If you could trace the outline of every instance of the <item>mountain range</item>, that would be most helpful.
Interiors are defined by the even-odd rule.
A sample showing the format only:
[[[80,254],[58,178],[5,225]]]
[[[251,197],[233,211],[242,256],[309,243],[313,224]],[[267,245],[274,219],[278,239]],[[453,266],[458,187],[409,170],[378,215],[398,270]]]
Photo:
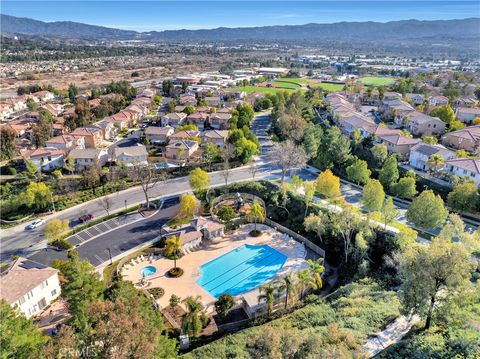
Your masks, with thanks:
[[[473,18],[454,20],[439,20],[429,21],[411,20],[393,21],[384,23],[376,22],[343,22],[328,24],[321,24],[313,23],[302,25],[265,26],[253,27],[231,28],[222,27],[213,29],[197,30],[177,30],[142,32],[131,31],[67,21],[47,22],[1,14],[1,33],[5,36],[12,35],[41,36],[45,37],[89,39],[96,40],[142,40],[180,42],[236,41],[247,40],[272,41],[302,41],[331,40],[348,41],[352,40],[371,41],[391,41],[435,39],[439,41],[451,41],[457,39],[480,40],[480,18]]]

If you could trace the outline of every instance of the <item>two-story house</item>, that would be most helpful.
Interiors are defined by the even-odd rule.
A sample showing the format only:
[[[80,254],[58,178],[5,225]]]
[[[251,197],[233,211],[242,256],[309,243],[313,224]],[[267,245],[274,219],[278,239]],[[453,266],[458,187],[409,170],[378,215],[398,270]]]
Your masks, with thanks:
[[[18,309],[25,317],[29,318],[42,312],[51,302],[59,297],[61,293],[61,289],[58,274],[58,270],[19,256],[0,277],[0,297],[13,307]]]
[[[229,127],[229,122],[232,117],[232,114],[228,113],[213,113],[215,114],[211,114],[209,121],[211,127],[215,129],[221,130],[228,129]]]
[[[178,113],[176,112],[172,112],[174,113],[168,113],[162,116],[161,118],[161,122],[162,126],[171,126],[175,128],[179,127],[181,125],[186,121],[187,115],[186,114],[182,112]]]
[[[87,148],[85,149],[74,149],[70,152],[68,157],[74,161],[75,166],[75,170],[78,172],[82,171],[94,165],[97,165],[101,167],[105,165],[108,160],[108,153],[106,150],[91,148]]]
[[[87,148],[96,148],[103,143],[103,134],[101,129],[97,127],[81,127],[83,128],[78,128],[71,132],[71,135],[76,137],[80,136],[84,136],[85,146]]]
[[[446,146],[454,148],[460,150],[464,150],[473,154],[477,154],[480,153],[480,126],[471,126],[463,129],[458,130],[447,133],[442,137],[442,143]]]
[[[186,161],[190,159],[195,152],[199,149],[199,145],[197,141],[185,140],[176,140],[178,141],[173,141],[168,145],[166,146],[165,151],[165,158],[180,161]]]
[[[85,148],[85,136],[63,135],[59,136],[53,137],[46,141],[46,147],[62,150],[67,153],[71,150],[76,148],[81,149]]]
[[[203,143],[211,143],[219,147],[224,147],[227,141],[229,131],[225,130],[209,130],[204,132],[202,139],[203,139]]]
[[[144,145],[138,144],[140,145],[125,147],[115,147],[114,152],[114,157],[117,164],[123,164],[127,166],[140,165],[142,164],[147,165],[147,151]]]
[[[62,167],[63,165],[65,154],[64,150],[62,150],[55,148],[39,148],[32,150],[27,150],[21,151],[22,156],[24,160],[31,160],[35,165],[38,171],[45,172],[49,172]]]
[[[451,175],[455,175],[460,177],[469,179],[474,181],[478,187],[480,184],[480,159],[466,158],[456,158],[445,162],[444,172]]]
[[[478,108],[460,107],[456,109],[455,114],[456,119],[462,122],[467,124],[471,124],[475,118],[480,117],[480,108]]]
[[[144,133],[146,139],[148,139],[151,144],[163,144],[167,142],[170,137],[175,131],[174,127],[169,126],[161,127],[153,126],[149,126],[145,128]]]
[[[449,160],[453,159],[457,156],[454,151],[449,150],[443,146],[438,144],[426,144],[420,141],[419,143],[411,147],[409,157],[409,165],[418,170],[422,171],[426,171],[433,170],[428,162],[432,155],[438,155],[442,156],[445,160]],[[434,170],[440,170],[438,168]]]
[[[437,117],[433,117],[422,113],[417,111],[413,111],[408,115],[408,119],[406,125],[407,128],[412,134],[421,136],[426,135],[435,135],[442,134],[445,130],[446,124],[441,120]]]
[[[410,138],[400,134],[388,134],[386,135],[382,135],[378,136],[379,140],[387,146],[388,153],[395,153],[398,159],[403,160],[408,159],[411,147],[422,141],[419,139]]]

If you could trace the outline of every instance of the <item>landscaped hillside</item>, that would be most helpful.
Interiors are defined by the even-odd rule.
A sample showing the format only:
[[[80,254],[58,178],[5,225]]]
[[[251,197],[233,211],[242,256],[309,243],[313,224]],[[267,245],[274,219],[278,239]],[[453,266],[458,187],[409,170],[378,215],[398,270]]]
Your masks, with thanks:
[[[285,317],[226,337],[191,352],[182,357],[190,359],[199,358],[275,358],[279,357],[319,358],[336,352],[340,358],[355,351],[361,351],[361,347],[368,337],[393,319],[399,315],[399,300],[394,292],[385,290],[378,284],[371,280],[367,279],[351,283],[337,290],[327,300],[315,299],[312,295],[313,302]]]

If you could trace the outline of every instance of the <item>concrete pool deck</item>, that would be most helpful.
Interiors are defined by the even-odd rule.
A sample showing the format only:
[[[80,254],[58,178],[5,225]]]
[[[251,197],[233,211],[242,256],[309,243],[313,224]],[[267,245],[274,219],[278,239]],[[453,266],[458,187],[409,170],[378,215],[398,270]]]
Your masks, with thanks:
[[[244,244],[257,245],[268,245],[288,257],[284,265],[271,280],[277,279],[292,271],[298,271],[308,267],[305,260],[306,251],[304,245],[265,225],[258,224],[257,228],[263,230],[260,237],[252,237],[248,234],[253,228],[254,224],[247,224],[232,233],[209,241],[204,239],[202,248],[185,255],[177,261],[177,266],[184,270],[184,274],[179,278],[170,278],[166,276],[166,272],[173,267],[173,261],[162,257],[151,262],[147,260],[122,269],[121,273],[124,280],[129,280],[137,285],[142,279],[141,271],[145,266],[152,265],[158,269],[154,275],[145,277],[146,284],[138,287],[144,289],[159,287],[164,288],[165,294],[156,302],[162,307],[168,306],[171,295],[175,294],[183,299],[188,296],[200,296],[203,305],[210,311],[214,309],[215,298],[198,283],[201,265],[206,263]],[[258,297],[258,287],[248,292],[239,295],[238,298],[243,296],[250,302]]]

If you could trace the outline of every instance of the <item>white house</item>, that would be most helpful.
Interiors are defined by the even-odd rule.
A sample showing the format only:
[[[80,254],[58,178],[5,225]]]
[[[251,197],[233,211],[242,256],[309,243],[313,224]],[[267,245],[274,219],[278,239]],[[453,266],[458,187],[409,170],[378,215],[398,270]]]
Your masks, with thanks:
[[[451,159],[453,160],[446,161],[444,171],[446,173],[473,180],[477,185],[480,185],[480,159],[464,158]]]
[[[161,122],[162,126],[171,126],[175,128],[178,127],[183,124],[184,121],[186,120],[187,116],[185,113],[181,112],[175,112],[171,113],[168,113],[161,117]]]
[[[132,166],[136,164],[147,164],[147,151],[145,145],[140,145],[125,147],[115,147],[114,152],[114,156],[117,164],[123,163],[127,166]]]
[[[411,147],[410,151],[409,160],[409,164],[414,168],[423,171],[427,171],[431,169],[431,167],[428,163],[428,161],[433,154],[440,155],[445,159],[445,161],[453,159],[457,156],[454,151],[449,150],[443,146],[438,144],[433,145],[421,142]]]
[[[43,148],[39,148],[32,150],[23,151],[22,156],[25,160],[31,160],[35,164],[38,171],[49,172],[54,170],[63,166],[65,153],[64,151],[56,148],[50,148],[47,147]]]
[[[480,117],[480,109],[478,108],[477,108],[460,107],[456,109],[455,115],[457,119],[458,120],[464,123],[470,124],[475,118]]]
[[[60,296],[61,290],[58,275],[58,270],[19,256],[12,264],[0,277],[0,297],[13,307],[15,307],[28,318],[40,313],[54,300]]]

